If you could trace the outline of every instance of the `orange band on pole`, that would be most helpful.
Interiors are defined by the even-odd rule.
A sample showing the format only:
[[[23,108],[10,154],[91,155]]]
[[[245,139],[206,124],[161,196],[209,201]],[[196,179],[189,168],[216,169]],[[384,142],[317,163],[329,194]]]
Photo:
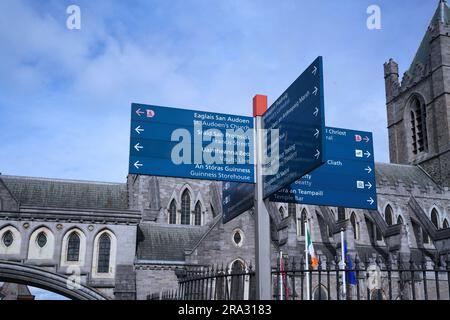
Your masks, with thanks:
[[[261,116],[267,111],[267,96],[258,94],[254,96],[253,101],[253,115],[254,117]]]

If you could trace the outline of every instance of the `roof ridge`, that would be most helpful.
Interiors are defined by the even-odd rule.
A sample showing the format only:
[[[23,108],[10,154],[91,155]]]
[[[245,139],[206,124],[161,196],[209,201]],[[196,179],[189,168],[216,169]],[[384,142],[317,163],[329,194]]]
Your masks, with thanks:
[[[67,179],[55,178],[35,177],[27,176],[5,175],[0,175],[0,179],[6,178],[7,179],[9,178],[14,179],[29,180],[50,181],[55,182],[76,183],[94,184],[99,185],[126,185],[126,182],[113,182],[99,181],[89,180]]]
[[[411,167],[417,167],[417,165],[405,164],[390,163],[380,162],[375,162],[375,165],[385,165],[394,166]]]
[[[203,241],[217,225],[221,220],[223,215],[224,214],[221,214],[213,218],[211,225],[205,230],[205,231],[201,236],[196,243],[194,243],[193,247],[188,249],[190,252],[191,254],[195,249],[199,248],[198,247]]]

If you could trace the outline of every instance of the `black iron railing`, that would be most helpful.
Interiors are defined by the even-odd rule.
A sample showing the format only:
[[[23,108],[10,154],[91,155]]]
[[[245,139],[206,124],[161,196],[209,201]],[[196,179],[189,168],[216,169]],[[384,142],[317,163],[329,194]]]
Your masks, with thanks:
[[[357,255],[344,265],[338,256],[333,260],[319,256],[319,265],[315,268],[307,268],[304,259],[291,259],[285,258],[272,269],[273,300],[427,300],[450,300],[450,255],[445,259],[430,260],[423,257],[421,261],[406,260],[399,256],[383,259],[381,257],[360,259]],[[255,272],[251,266],[243,270],[233,270],[217,266],[208,268],[186,271],[180,276],[177,290],[167,291],[149,295],[147,299],[180,300],[254,300],[256,296]]]
[[[273,294],[273,299],[280,300],[411,300],[450,300],[450,256],[444,261],[437,259],[433,261],[424,258],[418,263],[410,259],[406,261],[399,256],[384,259],[380,257],[374,258],[367,258],[361,261],[357,255],[349,263],[347,259],[345,267],[338,257],[333,261],[320,259],[317,268],[306,268],[304,260],[283,259],[283,267],[280,267],[280,261],[272,272]]]
[[[188,270],[180,278],[177,290],[167,291],[159,293],[155,293],[148,296],[148,299],[153,300],[161,299],[166,300],[255,300],[255,273],[250,266],[242,270],[232,270],[227,268],[216,266],[208,268],[200,268],[196,270]]]

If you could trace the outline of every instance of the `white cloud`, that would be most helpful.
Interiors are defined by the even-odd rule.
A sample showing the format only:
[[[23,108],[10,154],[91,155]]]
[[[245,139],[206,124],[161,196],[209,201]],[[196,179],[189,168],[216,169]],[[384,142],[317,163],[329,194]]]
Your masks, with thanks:
[[[0,53],[0,86],[3,90],[0,96],[0,139],[6,142],[0,149],[0,168],[7,173],[123,181],[127,172],[129,116],[130,102],[139,102],[247,115],[251,115],[251,99],[255,93],[267,94],[273,102],[281,93],[317,55],[324,54],[327,125],[374,131],[377,160],[387,161],[387,139],[382,64],[387,58],[372,48],[383,44],[388,33],[367,36],[364,18],[358,28],[358,12],[346,5],[288,1],[277,3],[270,1],[209,1],[137,2],[131,7],[126,3],[106,1],[78,1],[82,11],[82,30],[68,30],[65,25],[65,8],[63,3],[55,2],[44,4],[16,0],[0,2],[0,39],[2,46]],[[395,54],[396,48],[389,48]]]

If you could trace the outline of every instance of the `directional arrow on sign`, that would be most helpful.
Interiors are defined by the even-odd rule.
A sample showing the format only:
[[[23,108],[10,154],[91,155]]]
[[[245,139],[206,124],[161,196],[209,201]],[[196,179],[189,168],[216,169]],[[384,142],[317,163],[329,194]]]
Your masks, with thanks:
[[[316,75],[317,71],[317,67],[315,65],[313,70],[312,73],[312,74]]]
[[[139,164],[139,160],[135,162],[134,165],[136,168],[137,169],[138,169],[144,165],[140,163]]]
[[[372,187],[372,184],[369,182],[366,183],[368,184],[364,185],[369,189],[373,188]]]
[[[315,131],[314,135],[317,139],[319,136],[320,131],[317,129],[316,128],[316,133]]]
[[[313,92],[314,95],[317,95],[318,89],[316,86]]]
[[[318,159],[320,155],[320,151],[316,149],[316,154],[314,155],[316,159]]]
[[[141,110],[139,107],[136,111],[136,114],[140,117],[142,114],[146,113],[142,111]]]
[[[365,136],[363,140],[367,143],[371,140],[370,139],[368,136]]]
[[[134,147],[139,153],[140,149],[143,149],[144,147],[140,145],[139,141]]]
[[[371,205],[374,203],[374,199],[371,197],[366,201]]]
[[[368,159],[371,155],[372,154],[368,151],[367,150],[364,154]]]
[[[370,174],[372,170],[373,169],[369,166],[363,170],[367,171],[368,174]]]
[[[139,126],[135,128],[135,131],[139,134],[141,134],[141,132],[144,132],[144,129],[140,127],[140,124]]]
[[[319,113],[319,109],[316,107],[314,112],[313,115],[317,117],[318,113]]]

